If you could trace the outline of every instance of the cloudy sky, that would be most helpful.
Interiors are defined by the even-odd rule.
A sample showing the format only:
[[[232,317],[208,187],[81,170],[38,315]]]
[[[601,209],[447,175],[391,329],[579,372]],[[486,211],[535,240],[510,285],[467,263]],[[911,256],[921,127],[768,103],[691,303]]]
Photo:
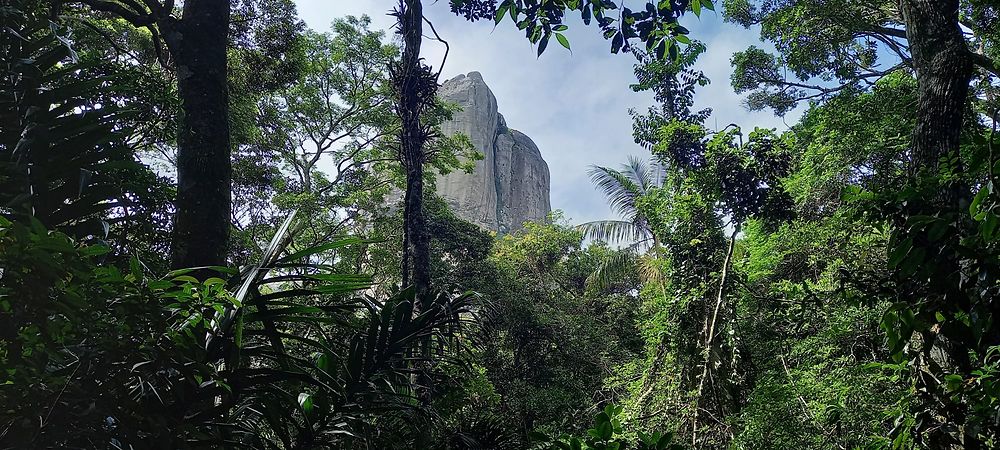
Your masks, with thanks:
[[[602,38],[594,26],[585,27],[577,16],[568,22],[572,53],[553,42],[541,58],[536,58],[534,49],[508,19],[494,30],[492,21],[470,23],[450,13],[447,0],[425,1],[425,14],[452,48],[442,74],[443,79],[478,70],[498,98],[499,108],[510,126],[525,133],[536,142],[549,166],[551,174],[551,201],[553,209],[560,209],[574,223],[613,217],[604,200],[588,179],[587,170],[590,165],[618,166],[630,155],[649,157],[648,153],[632,141],[629,108],[644,110],[652,103],[651,95],[631,92],[629,85],[634,82],[632,55],[610,55],[609,43]],[[706,11],[700,20],[693,16],[682,19],[694,37],[706,43],[708,49],[697,66],[713,81],[696,96],[696,108],[712,108],[715,114],[706,122],[710,128],[735,123],[747,129],[758,126],[783,130],[787,128],[783,120],[768,112],[748,113],[729,84],[731,54],[752,44],[769,48],[759,42],[757,33],[723,22],[721,15]],[[392,18],[385,15],[396,2],[392,0],[296,0],[300,15],[314,30],[327,31],[333,19],[347,15],[370,15],[375,26],[391,33]],[[440,65],[443,47],[425,39],[425,59],[436,68]],[[786,120],[791,124],[796,114],[789,114]]]

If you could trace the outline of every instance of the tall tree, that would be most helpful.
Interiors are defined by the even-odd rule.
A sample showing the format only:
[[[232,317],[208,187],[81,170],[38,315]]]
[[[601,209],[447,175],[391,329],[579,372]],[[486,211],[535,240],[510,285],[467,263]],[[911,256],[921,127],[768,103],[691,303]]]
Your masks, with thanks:
[[[403,51],[401,60],[393,69],[392,80],[396,95],[396,112],[401,121],[399,141],[401,159],[406,175],[406,187],[404,197],[404,230],[403,285],[414,285],[419,298],[428,292],[430,281],[430,245],[426,230],[423,206],[425,147],[429,137],[429,131],[422,119],[423,113],[434,104],[434,98],[437,88],[437,77],[422,61],[420,54],[423,35],[423,6],[420,0],[401,0],[394,14],[397,19],[398,32],[403,40]]]
[[[610,205],[622,218],[618,220],[601,220],[584,223],[578,227],[587,238],[607,243],[627,245],[625,251],[610,253],[608,258],[602,261],[588,279],[588,283],[595,288],[604,288],[621,279],[635,268],[639,268],[645,281],[656,281],[660,280],[659,271],[651,259],[657,257],[661,248],[659,240],[652,230],[648,219],[640,209],[638,204],[642,197],[658,186],[658,177],[646,163],[635,157],[629,157],[628,163],[622,165],[620,170],[595,165],[589,171],[592,181],[604,194]]]
[[[737,92],[751,92],[747,104],[753,109],[772,108],[781,114],[803,100],[827,98],[846,89],[872,87],[876,81],[902,68],[913,70],[918,82],[917,123],[912,136],[911,173],[936,170],[941,157],[957,151],[970,88],[978,69],[988,78],[1000,74],[996,56],[995,6],[987,2],[952,0],[915,0],[864,2],[836,1],[832,2],[727,0],[724,7],[727,20],[746,26],[761,26],[762,37],[773,42],[780,53],[773,56],[754,46],[736,54],[733,59],[736,68],[732,81]]]
[[[174,267],[221,265],[226,264],[231,216],[231,184],[232,174],[228,82],[228,43],[230,16],[230,2],[218,0],[186,0],[178,16],[173,0],[135,2],[111,0],[75,0],[67,3],[81,3],[95,10],[112,14],[126,20],[134,26],[148,28],[153,34],[158,49],[163,41],[169,54],[168,61],[175,69],[182,112],[177,135],[177,191],[174,236],[171,247],[171,260]]]
[[[235,219],[247,246],[259,245],[274,223],[294,208],[306,218],[302,225],[309,225],[296,235],[296,246],[318,245],[357,226],[378,213],[395,176],[396,158],[386,144],[398,131],[398,123],[393,114],[393,100],[387,84],[388,65],[398,57],[397,48],[384,42],[384,33],[369,30],[370,19],[366,16],[337,19],[328,33],[308,31],[302,34],[301,68],[298,79],[254,102],[254,110],[259,112],[259,143],[253,143],[263,153],[269,151],[276,156],[275,171],[279,171],[277,180],[270,184],[268,194],[258,204],[244,205]],[[265,213],[260,212],[272,203],[277,211]]]
[[[773,41],[780,54],[771,56],[754,47],[735,56],[734,88],[750,92],[750,107],[773,107],[779,112],[788,111],[798,100],[826,97],[845,90],[866,90],[899,68],[914,73],[917,83],[914,125],[907,153],[908,190],[887,193],[888,214],[883,217],[894,225],[890,262],[904,312],[922,318],[919,325],[895,326],[909,321],[893,319],[887,325],[893,354],[899,354],[907,341],[913,363],[913,379],[919,400],[911,411],[919,418],[918,434],[924,445],[941,448],[983,445],[988,436],[971,423],[977,416],[939,380],[973,373],[969,349],[980,355],[996,341],[968,338],[968,334],[995,335],[994,327],[977,322],[966,326],[943,325],[937,317],[980,315],[977,311],[992,300],[986,291],[969,286],[965,280],[979,279],[982,286],[991,284],[990,272],[979,272],[987,246],[967,246],[980,233],[978,224],[968,218],[972,187],[990,188],[977,159],[993,160],[965,139],[981,120],[970,106],[982,105],[1000,71],[997,62],[997,4],[973,0],[913,0],[866,2],[755,1],[728,0],[726,17],[746,26],[760,24],[764,38]],[[938,217],[936,232],[914,222],[921,217]],[[891,54],[889,68],[878,66],[879,58]],[[956,240],[941,239],[942,230],[950,230]],[[783,68],[789,68],[795,79],[786,79]],[[917,266],[928,268],[917,277],[913,276]],[[907,337],[893,336],[896,331]]]
[[[998,72],[997,64],[982,55],[976,54],[969,48],[959,22],[960,0],[904,0],[899,3],[918,86],[917,120],[912,139],[913,165],[911,172],[936,171],[942,157],[958,154],[964,118],[976,60],[985,69]]]

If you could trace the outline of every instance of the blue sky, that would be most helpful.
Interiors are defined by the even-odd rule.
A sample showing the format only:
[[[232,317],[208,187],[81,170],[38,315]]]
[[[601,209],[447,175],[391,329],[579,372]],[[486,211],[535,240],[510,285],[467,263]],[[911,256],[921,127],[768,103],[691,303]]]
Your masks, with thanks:
[[[629,108],[644,110],[653,103],[650,94],[632,92],[634,58],[628,54],[611,55],[608,44],[594,26],[587,27],[576,17],[567,22],[573,53],[552,42],[541,58],[508,19],[494,30],[492,21],[470,23],[450,13],[447,0],[425,1],[425,14],[452,48],[442,74],[443,79],[478,70],[498,98],[499,108],[510,126],[525,133],[536,142],[551,170],[551,207],[564,211],[566,218],[575,223],[614,217],[601,195],[590,182],[586,172],[590,165],[618,166],[630,155],[649,157],[648,153],[632,141]],[[735,123],[749,130],[756,126],[785,130],[799,114],[795,110],[783,120],[769,112],[748,112],[729,84],[731,54],[752,45],[771,48],[760,43],[757,32],[722,22],[722,15],[706,11],[701,18],[686,16],[681,22],[691,30],[693,37],[706,43],[708,50],[701,58],[697,68],[704,71],[713,83],[701,89],[696,98],[696,108],[712,108],[714,113],[707,123],[710,128]],[[393,20],[385,14],[396,4],[396,0],[296,0],[300,15],[314,30],[327,31],[333,19],[347,15],[370,15],[375,27],[391,32]],[[436,68],[440,65],[444,46],[425,39],[425,59]]]

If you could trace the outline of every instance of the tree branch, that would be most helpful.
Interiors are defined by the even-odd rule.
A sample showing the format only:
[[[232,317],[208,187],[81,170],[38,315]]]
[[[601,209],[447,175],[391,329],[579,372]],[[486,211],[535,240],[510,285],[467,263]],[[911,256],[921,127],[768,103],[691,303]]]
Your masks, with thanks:
[[[445,45],[445,52],[440,65],[438,72],[435,76],[435,78],[439,78],[447,60],[450,51],[450,47],[447,41],[443,40],[438,33],[435,28],[432,22],[425,17],[422,19],[428,24],[434,35],[435,40],[440,42]]]
[[[149,27],[155,23],[154,15],[143,12],[142,13],[128,9],[120,3],[101,0],[77,0],[82,3],[97,11],[107,12],[118,16],[137,27]]]
[[[975,65],[982,68],[993,75],[1000,76],[1000,68],[996,62],[987,56],[970,50],[969,53],[970,57]]]

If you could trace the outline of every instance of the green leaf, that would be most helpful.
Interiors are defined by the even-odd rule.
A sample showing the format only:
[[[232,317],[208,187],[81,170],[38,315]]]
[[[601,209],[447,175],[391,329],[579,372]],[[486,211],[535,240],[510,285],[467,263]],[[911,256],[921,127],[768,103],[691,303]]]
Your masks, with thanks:
[[[297,261],[303,258],[327,251],[343,248],[348,246],[369,243],[375,243],[376,241],[365,240],[357,237],[345,237],[326,244],[310,247],[278,259],[278,263],[285,263]]]
[[[92,245],[84,247],[80,250],[81,255],[86,256],[98,256],[106,254],[111,252],[111,250],[108,246],[100,245]]]
[[[991,213],[987,213],[984,219],[981,228],[983,238],[988,242],[994,241],[997,236],[996,232],[1000,223],[1000,218],[998,218],[997,214]]]
[[[545,50],[547,46],[550,37],[549,35],[545,35],[540,38],[540,39],[538,43],[537,54],[539,58]]]
[[[662,450],[666,449],[673,439],[673,432],[668,432],[659,438],[659,439],[656,443],[656,447],[658,450]]]
[[[938,220],[932,224],[928,233],[928,237],[931,242],[936,242],[943,238],[950,229],[949,224],[942,220]]]
[[[974,198],[969,207],[969,211],[971,216],[975,217],[979,215],[981,206],[989,194],[989,184],[981,188]]]
[[[562,34],[560,33],[555,33],[556,38],[559,43],[568,50],[572,51],[571,46],[570,48],[570,43],[566,37]]]
[[[510,8],[510,5],[506,2],[500,6],[497,10],[494,18],[495,24],[499,24],[503,19],[506,14]]]
[[[888,259],[888,263],[890,267],[897,267],[903,260],[910,251],[913,246],[913,238],[908,238],[902,242],[895,245],[890,252]]]
[[[604,440],[610,440],[613,434],[613,428],[611,422],[603,422],[598,426],[597,431],[600,438]]]
[[[948,374],[944,378],[948,391],[955,391],[959,389],[963,383],[964,380],[962,376],[955,374]]]
[[[307,393],[300,393],[298,396],[298,402],[300,406],[307,415],[311,413],[314,405],[312,396]]]
[[[922,247],[914,247],[912,252],[905,259],[900,268],[902,274],[908,276],[917,272],[924,263],[926,255],[926,249]]]
[[[226,281],[220,278],[216,277],[211,277],[207,279],[202,283],[206,286],[223,285],[225,285]]]
[[[612,47],[611,51],[615,54],[619,53],[624,44],[624,38],[623,33],[619,32],[614,35],[612,39]]]
[[[197,284],[201,281],[194,277],[187,275],[182,275],[180,276],[174,277],[173,280],[177,282],[188,282]]]

